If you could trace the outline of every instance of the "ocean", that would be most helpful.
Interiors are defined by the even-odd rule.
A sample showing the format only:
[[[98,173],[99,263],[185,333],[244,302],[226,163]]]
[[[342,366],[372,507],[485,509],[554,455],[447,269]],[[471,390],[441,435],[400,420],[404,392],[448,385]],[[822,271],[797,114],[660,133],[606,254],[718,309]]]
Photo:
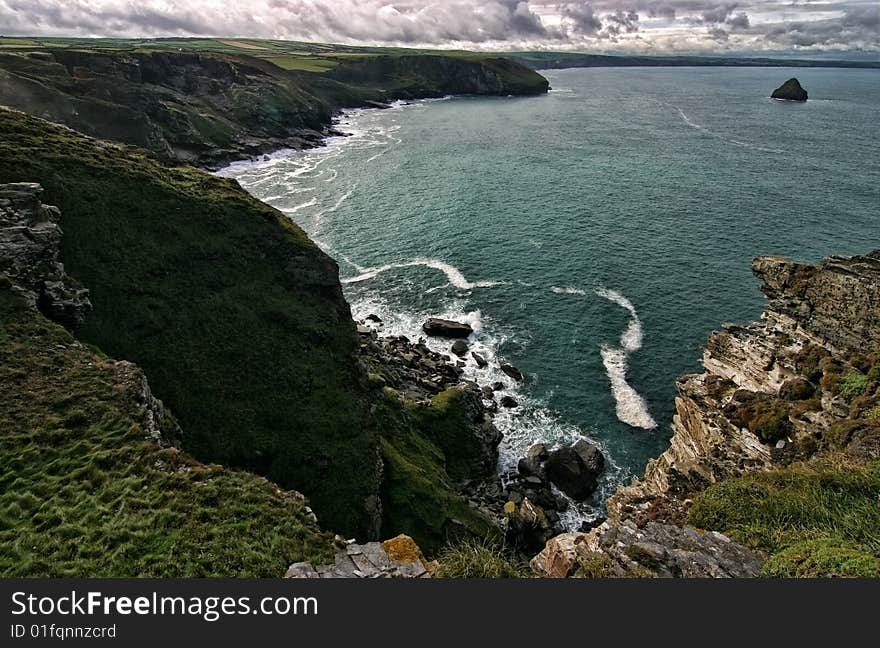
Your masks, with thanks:
[[[484,385],[501,379],[522,406],[500,412],[495,422],[502,431],[501,468],[510,468],[532,443],[564,444],[584,436],[601,445],[610,463],[600,491],[588,502],[572,508],[566,521],[571,527],[600,513],[603,499],[617,485],[643,473],[647,460],[663,451],[670,438],[677,376],[700,370],[699,359],[708,333],[726,323],[758,319],[764,301],[749,267],[754,255],[775,254],[811,262],[832,254],[853,255],[880,247],[880,70],[746,68],[587,68],[543,72],[553,87],[547,96],[524,98],[457,98],[396,104],[388,110],[350,110],[339,119],[338,129],[349,134],[310,151],[281,151],[261,161],[237,163],[221,172],[290,217],[337,262],[355,320],[375,313],[385,322],[379,332],[419,339],[421,322],[432,315],[469,322],[476,329],[470,347],[491,361],[485,370],[469,358],[466,375]],[[796,75],[811,97],[805,105],[768,99],[771,90]],[[501,360],[517,366],[527,378],[517,386],[496,368]],[[433,349],[448,352],[449,341],[427,340]]]

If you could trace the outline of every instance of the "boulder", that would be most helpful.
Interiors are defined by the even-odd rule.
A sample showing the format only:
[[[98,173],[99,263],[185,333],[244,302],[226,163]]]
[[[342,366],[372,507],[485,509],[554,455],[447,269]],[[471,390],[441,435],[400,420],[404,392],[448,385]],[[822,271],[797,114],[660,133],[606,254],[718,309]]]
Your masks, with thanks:
[[[377,324],[381,324],[383,322],[381,318],[375,314],[371,314],[366,317],[364,321],[367,322],[372,322]]]
[[[513,396],[506,395],[501,398],[500,403],[502,407],[509,408],[515,408],[519,406],[518,402]]]
[[[501,371],[507,375],[511,378],[518,382],[523,382],[523,376],[521,372],[515,367],[509,364],[503,363],[500,366]]]
[[[479,368],[484,368],[488,366],[488,363],[483,356],[473,351],[471,354]]]
[[[518,472],[525,477],[532,476],[536,476],[544,479],[546,475],[545,467],[545,463],[549,457],[549,453],[546,447],[543,443],[537,443],[530,447],[524,457],[519,460],[518,465]]]
[[[559,449],[551,452],[546,464],[547,475],[551,482],[572,498],[578,500],[583,500],[594,492],[598,486],[598,478],[604,469],[605,463],[604,457],[598,448],[585,440],[580,440],[572,446]]]
[[[504,511],[508,523],[507,532],[508,540],[523,551],[539,551],[554,534],[552,526],[542,508],[525,497],[518,505],[509,500],[504,506]]]
[[[495,381],[491,386],[494,391],[499,391],[505,389],[506,385],[502,382],[498,381]]]
[[[549,578],[565,578],[573,575],[578,567],[576,544],[584,539],[582,533],[565,533],[550,539],[540,553],[530,561],[530,566],[534,574],[540,577]]]
[[[433,337],[466,338],[470,336],[473,332],[472,327],[468,324],[437,318],[430,318],[423,323],[422,329],[428,335]]]
[[[468,345],[464,340],[458,340],[452,345],[451,349],[452,353],[453,353],[459,357],[464,357],[468,353],[469,349]]]
[[[771,95],[771,98],[793,101],[798,101],[803,102],[808,100],[808,94],[801,86],[799,82],[796,78],[791,78],[779,87],[775,89]]]

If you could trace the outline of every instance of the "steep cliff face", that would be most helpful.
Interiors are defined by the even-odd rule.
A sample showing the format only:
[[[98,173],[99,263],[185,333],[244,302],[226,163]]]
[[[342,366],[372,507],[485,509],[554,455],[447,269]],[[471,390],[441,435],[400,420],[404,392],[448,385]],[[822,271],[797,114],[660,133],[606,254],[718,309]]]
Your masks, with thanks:
[[[87,134],[141,146],[170,159],[201,164],[216,164],[253,155],[270,148],[314,146],[331,119],[331,107],[286,77],[280,69],[255,59],[191,53],[131,52],[98,52],[59,50],[20,54],[0,53],[0,103],[66,125]]]
[[[0,182],[39,181],[45,188],[45,202],[59,206],[65,218],[60,254],[67,271],[88,287],[94,308],[76,334],[80,339],[143,367],[153,387],[177,414],[186,433],[185,447],[198,458],[247,469],[309,495],[326,527],[350,534],[376,535],[380,527],[379,484],[381,469],[377,434],[369,413],[370,394],[357,359],[358,340],[348,306],[343,297],[336,265],[283,215],[252,198],[232,181],[220,179],[190,167],[166,168],[145,152],[91,140],[66,129],[17,113],[0,109]]]
[[[153,395],[142,371],[130,362],[116,361],[75,340],[68,331],[43,316],[6,277],[0,274],[0,511],[0,575],[4,577],[279,577],[291,561],[327,561],[338,549],[331,534],[320,531],[301,494],[284,490],[262,478],[248,473],[198,461],[179,449],[180,435],[174,418]]]
[[[167,159],[216,168],[233,160],[247,158],[268,150],[316,146],[329,129],[334,112],[343,107],[367,106],[397,98],[415,98],[467,93],[503,95],[536,94],[548,90],[545,78],[514,61],[484,57],[470,59],[441,56],[378,56],[344,62],[327,75],[283,70],[269,61],[248,56],[217,53],[52,49],[18,53],[0,52],[0,104],[66,125],[91,136],[119,141],[149,149]]]
[[[499,95],[534,95],[546,93],[549,87],[548,81],[539,74],[515,61],[504,58],[441,56],[435,55],[394,55],[361,57],[344,61],[328,72],[327,76],[353,85],[380,88],[391,98],[408,99],[427,97],[438,97],[451,94]]]
[[[575,569],[576,549],[605,564],[607,574],[641,571],[651,574],[687,575],[669,562],[680,549],[681,536],[659,529],[657,525],[707,524],[717,531],[737,530],[739,537],[768,553],[785,552],[799,537],[824,537],[832,531],[843,535],[827,542],[858,554],[859,574],[871,574],[880,563],[871,537],[880,521],[871,516],[862,521],[870,528],[849,528],[833,515],[847,515],[880,494],[876,473],[880,448],[880,250],[863,257],[831,257],[814,266],[775,257],[759,257],[753,264],[754,273],[763,280],[768,303],[761,322],[728,326],[710,336],[702,360],[704,373],[680,377],[670,448],[648,464],[643,478],[617,491],[607,502],[609,521],[589,534],[574,538],[563,552],[558,543],[549,547],[533,564],[542,574],[567,556],[567,568]],[[774,531],[785,541],[757,539],[743,516],[736,523],[726,507],[750,506],[762,512],[761,492],[776,510],[758,524],[779,525]],[[818,509],[835,499],[837,491],[849,493],[839,512],[822,511],[823,521],[811,520],[806,503],[812,496]],[[755,575],[759,562],[749,558],[745,572],[719,568],[717,575]],[[752,492],[751,504],[740,504],[730,492]],[[795,512],[784,512],[788,496],[799,500]],[[655,550],[649,556],[640,555],[638,545],[648,542]],[[859,485],[844,484],[846,474],[859,475]],[[717,548],[703,547],[713,559],[720,555]],[[813,575],[822,575],[820,566],[812,565]],[[789,564],[778,573],[792,575]],[[846,569],[822,555],[836,569]],[[782,559],[774,555],[768,565]],[[610,542],[611,537],[630,540]]]

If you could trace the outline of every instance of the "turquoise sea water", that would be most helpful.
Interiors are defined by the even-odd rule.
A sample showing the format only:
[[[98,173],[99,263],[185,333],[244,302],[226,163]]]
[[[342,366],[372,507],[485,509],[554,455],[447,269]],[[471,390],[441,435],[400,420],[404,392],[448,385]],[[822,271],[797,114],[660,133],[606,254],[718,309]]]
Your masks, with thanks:
[[[697,370],[706,335],[724,323],[757,319],[764,302],[748,266],[757,254],[779,254],[810,262],[831,254],[860,254],[880,246],[880,72],[872,70],[676,68],[603,69],[547,71],[553,89],[548,96],[531,98],[457,98],[345,114],[339,126],[352,136],[332,139],[327,147],[305,152],[280,152],[267,161],[237,164],[224,171],[257,196],[284,211],[337,260],[356,319],[374,312],[385,320],[384,332],[418,337],[420,323],[429,315],[466,319],[477,328],[472,346],[494,360],[510,361],[528,376],[525,385],[510,390],[524,405],[498,418],[505,433],[501,463],[512,464],[533,441],[567,442],[582,434],[600,442],[613,462],[604,490],[643,471],[646,461],[663,450],[669,438],[677,375]],[[767,99],[771,90],[795,74],[811,95],[806,105]],[[494,369],[480,370],[469,360],[467,374],[483,383],[506,378]]]

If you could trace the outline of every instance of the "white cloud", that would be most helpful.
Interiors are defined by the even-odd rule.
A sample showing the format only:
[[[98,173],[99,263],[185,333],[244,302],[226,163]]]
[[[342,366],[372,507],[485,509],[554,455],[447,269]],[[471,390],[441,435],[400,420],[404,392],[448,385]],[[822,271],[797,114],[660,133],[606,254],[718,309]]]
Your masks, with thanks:
[[[880,21],[876,0],[826,0],[808,1],[752,0],[744,2],[729,0],[321,0],[129,0],[0,0],[0,33],[17,35],[125,36],[130,37],[174,36],[242,36],[358,44],[509,49],[526,48],[648,51],[716,51],[746,49],[844,49],[880,51]]]

